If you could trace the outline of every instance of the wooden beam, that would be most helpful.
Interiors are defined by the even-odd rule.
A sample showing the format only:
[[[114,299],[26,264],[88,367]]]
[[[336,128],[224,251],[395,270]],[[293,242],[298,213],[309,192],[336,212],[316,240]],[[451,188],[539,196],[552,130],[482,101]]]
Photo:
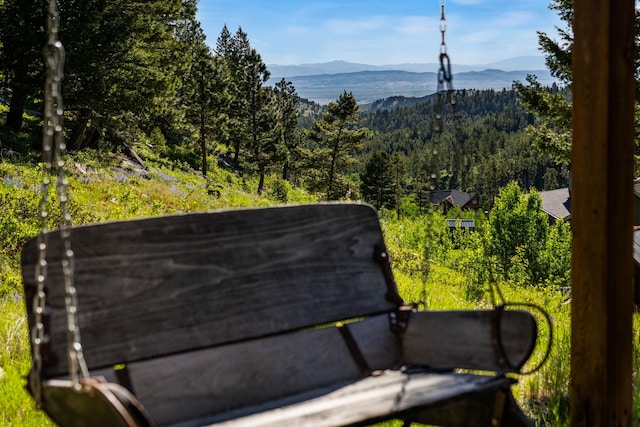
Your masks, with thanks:
[[[635,85],[634,78],[634,0],[575,0],[573,70],[572,224],[573,232],[572,261],[572,340],[571,363],[571,426],[632,426],[632,288],[633,266],[632,256],[633,150]]]

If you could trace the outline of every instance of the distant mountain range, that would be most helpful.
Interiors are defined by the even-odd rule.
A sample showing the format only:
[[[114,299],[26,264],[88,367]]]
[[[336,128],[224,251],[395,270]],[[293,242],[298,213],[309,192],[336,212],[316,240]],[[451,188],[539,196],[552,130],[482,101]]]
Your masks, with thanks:
[[[439,69],[439,64],[433,63],[411,63],[388,65],[374,65],[355,63],[337,60],[323,63],[319,63],[295,65],[287,65],[269,64],[268,68],[271,73],[273,79],[279,80],[283,77],[287,78],[291,77],[328,74],[351,73],[365,71],[404,71],[421,73],[422,72],[435,72]],[[540,70],[546,68],[544,56],[520,56],[491,63],[470,65],[465,65],[453,63],[452,68],[454,72],[482,71],[489,69],[496,69],[506,71],[531,70]]]
[[[295,65],[290,66],[272,65],[267,66],[272,75],[268,83],[274,84],[284,78],[293,83],[299,96],[323,104],[333,101],[344,91],[352,92],[360,104],[396,96],[413,97],[421,97],[436,92],[438,64],[406,64],[378,66],[350,63],[342,61],[333,61],[328,63]],[[517,57],[491,64],[473,65],[453,65],[454,78],[453,85],[455,89],[510,89],[514,80],[524,81],[528,74],[535,74],[542,85],[551,85],[556,81],[545,68],[543,57]]]

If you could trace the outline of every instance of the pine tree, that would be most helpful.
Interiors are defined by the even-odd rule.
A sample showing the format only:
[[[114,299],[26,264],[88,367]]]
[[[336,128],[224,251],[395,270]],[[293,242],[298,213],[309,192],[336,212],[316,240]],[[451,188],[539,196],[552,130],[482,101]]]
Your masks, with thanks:
[[[299,133],[297,129],[300,114],[297,108],[298,98],[294,85],[283,78],[274,86],[274,93],[276,98],[278,111],[277,120],[277,131],[283,150],[283,158],[282,179],[289,180],[290,172],[296,161],[298,147],[300,143]]]
[[[282,155],[282,151],[279,138],[275,130],[276,126],[277,109],[275,97],[272,88],[259,86],[252,94],[249,105],[250,129],[249,133],[250,137],[246,144],[247,157],[249,166],[255,170],[259,177],[259,181],[257,189],[257,194],[262,194],[264,187],[266,173],[278,162]]]
[[[329,103],[328,112],[324,114],[322,120],[315,121],[312,129],[305,132],[310,141],[315,144],[315,148],[305,151],[309,165],[309,185],[312,190],[324,193],[325,200],[336,200],[346,197],[349,191],[344,175],[352,165],[356,163],[354,154],[363,147],[363,141],[366,136],[366,129],[358,128],[358,106],[352,93],[345,92],[334,102]]]
[[[226,24],[225,24],[222,29],[220,34],[216,42],[215,54],[223,58],[227,56],[231,51],[232,40],[233,38]]]
[[[127,115],[136,124],[155,114],[160,114],[170,108],[177,86],[177,73],[184,62],[180,60],[182,52],[177,47],[174,32],[175,25],[185,12],[195,13],[194,0],[114,0],[110,1],[90,0],[79,2],[71,0],[60,0],[60,38],[66,51],[64,90],[66,110],[77,113],[76,128],[70,139],[70,148],[81,148],[85,141],[85,132],[90,118],[107,122],[113,117]],[[6,125],[14,129],[21,128],[21,118],[27,99],[39,96],[43,83],[41,47],[45,38],[47,2],[31,0],[7,0],[0,9],[0,36],[3,41],[0,65],[12,88],[11,110]]]
[[[190,60],[191,66],[182,84],[181,96],[183,104],[186,108],[186,119],[197,131],[201,157],[201,168],[203,175],[207,176],[207,159],[212,143],[212,139],[220,140],[225,134],[226,126],[226,108],[231,100],[228,92],[229,76],[225,64],[219,58],[214,56],[211,50],[206,43],[206,39],[199,22],[193,21],[183,38],[185,45],[191,51]]]
[[[248,110],[248,102],[246,70],[246,58],[249,54],[251,49],[247,34],[240,27],[231,41],[225,59],[231,75],[231,89],[232,99],[229,110],[230,139],[229,143],[233,151],[233,159],[236,166],[240,168],[240,152],[244,141],[249,139],[247,134],[248,126],[247,112]]]
[[[401,215],[401,207],[402,199],[404,195],[405,187],[405,182],[407,170],[406,160],[403,154],[399,152],[394,152],[391,157],[391,162],[393,166],[394,177],[395,185],[394,193],[395,203],[395,209],[399,219]]]
[[[397,207],[397,182],[396,171],[390,155],[385,152],[378,150],[374,150],[371,154],[365,165],[365,171],[360,175],[361,183],[361,194],[365,201],[369,202],[378,209],[386,208],[392,209]]]
[[[80,149],[96,141],[87,130],[109,126],[123,130],[125,121],[131,125],[127,131],[135,131],[135,127],[142,127],[154,117],[168,115],[174,105],[179,79],[178,75],[187,62],[183,57],[174,33],[175,26],[187,13],[195,14],[193,0],[146,1],[140,0],[115,0],[107,2],[96,0],[81,2],[61,0],[61,39],[67,51],[64,86],[67,109],[76,113],[75,126],[69,139],[69,148]]]
[[[39,95],[44,84],[44,78],[41,48],[42,44],[46,39],[45,31],[47,6],[45,2],[34,0],[6,0],[0,7],[0,70],[10,90],[10,109],[3,126],[18,132],[22,127],[23,113],[29,99]]]
[[[255,142],[257,134],[262,131],[258,128],[258,114],[259,106],[263,101],[262,89],[270,75],[258,52],[251,45],[247,34],[240,26],[233,37],[229,38],[229,32],[225,24],[216,44],[216,53],[223,58],[230,73],[231,79],[229,89],[231,96],[231,102],[228,109],[229,134],[227,144],[233,152],[234,163],[239,167],[241,154],[245,145],[250,141]]]
[[[565,90],[543,88],[534,76],[528,76],[526,84],[515,81],[514,85],[527,109],[539,117],[541,123],[530,125],[527,129],[535,145],[544,153],[553,155],[557,163],[568,165],[570,161],[571,145],[571,110],[572,106],[569,96],[572,83],[572,65],[571,60],[573,45],[573,0],[552,0],[549,8],[556,11],[565,25],[565,28],[557,28],[559,39],[555,39],[543,32],[538,32],[539,47],[546,54],[546,64],[551,74],[560,80]],[[640,39],[640,25],[636,25],[636,52],[640,51],[639,47]],[[636,81],[640,72],[640,59],[636,54]],[[640,11],[636,8],[636,23],[639,23]],[[640,89],[637,88],[636,98],[640,100]],[[638,137],[636,137],[636,147],[638,147]]]

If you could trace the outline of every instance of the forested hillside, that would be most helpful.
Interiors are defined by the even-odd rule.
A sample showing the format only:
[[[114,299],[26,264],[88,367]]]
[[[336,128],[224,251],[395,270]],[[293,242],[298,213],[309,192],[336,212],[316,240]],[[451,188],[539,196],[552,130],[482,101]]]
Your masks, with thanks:
[[[80,9],[74,1],[60,0],[60,38],[67,51],[63,85],[66,114],[65,132],[71,152],[91,148],[106,152],[125,152],[134,157],[142,145],[150,157],[183,163],[207,176],[213,168],[222,167],[258,177],[255,193],[263,192],[266,178],[272,175],[316,194],[320,200],[363,199],[377,203],[363,189],[366,182],[390,188],[383,205],[400,210],[400,206],[420,202],[428,189],[458,189],[478,194],[481,206],[490,207],[499,188],[514,179],[525,188],[548,189],[566,185],[567,172],[532,147],[525,129],[536,121],[520,104],[516,91],[464,90],[447,94],[456,98],[455,108],[434,96],[411,100],[396,98],[391,102],[383,100],[360,110],[359,102],[348,89],[327,108],[300,100],[293,84],[284,79],[271,83],[269,71],[242,28],[222,28],[217,41],[207,40],[196,17],[198,0],[144,1],[90,1]],[[0,149],[27,156],[37,155],[38,127],[24,122],[24,113],[40,114],[44,73],[40,47],[45,39],[45,1],[6,0],[0,3],[0,95],[9,107],[1,134]],[[364,177],[371,154],[379,151],[394,158],[394,170]],[[441,119],[436,119],[435,108],[441,109]]]
[[[439,189],[458,189],[478,194],[483,205],[489,207],[499,188],[514,180],[524,188],[536,187],[539,191],[567,186],[568,171],[555,163],[551,157],[544,154],[531,145],[531,139],[526,130],[527,126],[535,124],[535,117],[526,111],[519,101],[519,95],[513,90],[505,91],[483,90],[462,90],[455,93],[455,109],[448,102],[441,100],[442,130],[438,131],[434,124],[438,101],[437,95],[426,98],[421,103],[398,108],[406,101],[396,98],[391,106],[385,108],[385,101],[381,101],[382,109],[375,104],[368,108],[378,111],[362,116],[361,124],[370,130],[370,138],[367,145],[368,149],[401,153],[407,164],[407,180],[410,189],[418,189],[429,183]],[[558,93],[558,87],[549,88],[550,93]],[[430,177],[435,173],[435,180]]]

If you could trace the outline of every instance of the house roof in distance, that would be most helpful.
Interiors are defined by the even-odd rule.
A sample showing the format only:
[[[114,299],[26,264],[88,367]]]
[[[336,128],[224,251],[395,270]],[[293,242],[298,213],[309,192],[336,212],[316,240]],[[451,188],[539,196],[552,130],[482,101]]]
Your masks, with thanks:
[[[448,203],[453,206],[458,206],[464,208],[468,208],[470,207],[477,208],[477,200],[475,195],[457,190],[435,190],[430,193],[430,201],[435,205],[439,205],[444,202]]]
[[[633,254],[636,265],[640,265],[640,230],[634,230],[633,235]]]
[[[555,219],[569,220],[571,215],[571,202],[569,190],[568,188],[560,188],[560,189],[545,191],[538,193],[542,200],[542,210],[550,216]]]
[[[640,178],[635,178],[634,181],[634,194],[637,196],[635,197],[640,197]]]

